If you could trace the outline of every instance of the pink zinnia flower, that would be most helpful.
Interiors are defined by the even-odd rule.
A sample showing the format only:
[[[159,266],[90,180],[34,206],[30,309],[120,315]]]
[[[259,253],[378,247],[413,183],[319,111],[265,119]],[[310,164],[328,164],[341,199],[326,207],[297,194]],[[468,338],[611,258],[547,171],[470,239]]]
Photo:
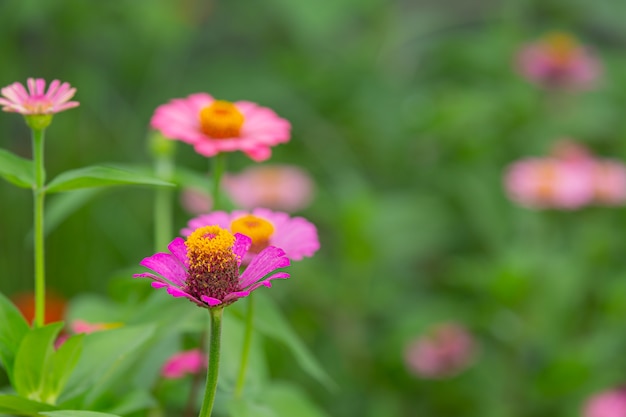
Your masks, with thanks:
[[[283,250],[270,245],[252,259],[242,274],[238,272],[243,258],[250,248],[252,242],[250,238],[239,233],[233,234],[215,224],[199,228],[189,235],[186,241],[179,237],[173,240],[168,246],[170,253],[157,253],[142,260],[140,264],[156,273],[143,273],[132,276],[150,278],[155,281],[151,284],[154,288],[166,288],[168,293],[175,297],[185,297],[201,307],[226,306],[245,296],[262,285],[270,288],[273,279],[290,277],[288,273],[279,272],[267,277],[265,276],[277,269],[288,266],[290,263]]]
[[[598,393],[588,399],[586,405],[585,403],[583,417],[626,417],[626,389],[622,388],[619,388]]]
[[[524,206],[532,208],[550,208],[573,209],[579,208],[591,202],[594,195],[593,185],[589,169],[589,163],[572,163],[554,158],[530,158],[515,162],[507,170],[504,181],[509,197],[514,201]]]
[[[184,377],[187,374],[196,374],[206,368],[207,362],[204,354],[198,349],[192,349],[194,350],[185,351],[174,354],[168,359],[161,370],[161,374],[164,378],[171,379],[176,379]]]
[[[606,159],[596,161],[593,167],[593,182],[595,201],[601,205],[620,205],[626,202],[626,168],[623,163],[616,161]]]
[[[8,86],[1,89],[0,105],[3,106],[2,110],[9,112],[15,112],[25,115],[50,115],[78,106],[79,102],[69,101],[74,95],[77,89],[71,88],[68,82],[61,83],[59,80],[52,80],[46,93],[46,80],[29,78],[27,81],[28,90],[20,83],[16,82]]]
[[[266,207],[272,209],[293,212],[308,206],[311,201],[314,186],[310,176],[303,170],[296,166],[286,165],[260,165],[251,167],[238,174],[224,176],[223,185],[226,191],[236,205],[245,209],[251,209],[255,207]]]
[[[267,160],[271,154],[271,146],[286,142],[290,139],[290,123],[280,117],[272,110],[247,101],[229,102],[214,99],[211,95],[204,93],[197,93],[184,98],[175,99],[157,108],[151,120],[151,126],[170,139],[177,139],[192,145],[199,154],[210,157],[222,152],[242,151],[255,161]]]
[[[233,233],[240,233],[250,238],[252,242],[251,250],[252,254],[258,253],[270,245],[278,247],[285,251],[286,255],[293,260],[300,260],[304,257],[310,257],[318,250],[320,246],[316,229],[314,225],[302,217],[291,217],[285,212],[276,212],[263,208],[256,208],[250,212],[237,210],[230,213],[218,211],[196,217],[188,222],[188,227],[182,230],[180,234],[187,236],[199,227],[214,224],[229,230]]]
[[[517,64],[519,72],[531,82],[535,83],[547,88],[582,89],[588,89],[594,86],[602,71],[600,62],[586,49],[577,42],[572,36],[562,33],[553,33],[541,40],[527,45],[521,49],[517,57]]]
[[[427,333],[410,343],[405,352],[405,360],[410,371],[421,377],[436,379],[454,376],[463,370],[472,362],[475,352],[475,343],[473,337],[463,326],[453,323],[444,323],[435,326]]]

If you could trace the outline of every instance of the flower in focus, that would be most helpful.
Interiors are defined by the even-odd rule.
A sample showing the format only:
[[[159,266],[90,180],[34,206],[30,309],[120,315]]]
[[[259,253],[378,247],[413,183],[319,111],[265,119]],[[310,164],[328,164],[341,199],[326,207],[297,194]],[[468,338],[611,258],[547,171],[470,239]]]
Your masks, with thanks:
[[[443,323],[435,326],[426,333],[409,344],[405,352],[405,361],[410,371],[421,377],[431,379],[437,379],[451,377],[459,373],[471,364],[475,354],[475,343],[471,334],[461,325],[454,323]]]
[[[0,90],[2,97],[0,97],[0,104],[5,112],[15,112],[25,115],[50,115],[78,106],[79,102],[69,100],[74,96],[76,89],[71,87],[67,82],[62,83],[58,80],[53,80],[46,91],[46,80],[29,78],[27,82],[28,91],[21,83],[16,82]]]
[[[517,66],[520,73],[531,82],[547,88],[576,89],[588,89],[594,86],[602,71],[600,62],[571,35],[564,33],[552,33],[538,41],[527,45],[520,50],[517,57]]]
[[[259,253],[270,245],[280,248],[285,251],[287,257],[293,260],[300,260],[304,257],[310,257],[318,250],[320,246],[316,229],[314,225],[302,217],[291,217],[286,213],[273,211],[263,208],[256,208],[250,212],[237,210],[230,213],[219,211],[201,215],[188,221],[188,227],[181,230],[181,235],[188,236],[197,228],[213,224],[229,230],[233,233],[240,233],[250,238],[252,243],[250,250],[251,254]],[[247,257],[244,262],[250,261]]]
[[[297,166],[283,165],[259,165],[247,169],[239,174],[225,176],[223,182],[225,190],[236,205],[245,209],[251,209],[255,207],[264,207],[272,209],[293,212],[308,206],[311,201],[314,187],[313,182],[308,174]]]
[[[187,351],[179,352],[171,356],[162,367],[161,374],[164,378],[171,379],[176,379],[184,377],[187,374],[195,374],[205,369],[207,365],[205,356],[199,348]]]
[[[67,301],[62,297],[52,292],[48,291],[45,296],[45,301],[44,324],[62,321],[63,322],[67,306]],[[29,292],[16,295],[11,298],[13,302],[20,311],[28,323],[32,324],[35,314],[35,300],[34,293]]]
[[[157,108],[150,122],[151,126],[170,139],[176,139],[191,144],[199,154],[210,157],[222,152],[242,151],[255,161],[267,160],[271,154],[271,146],[286,142],[290,139],[290,123],[276,114],[273,110],[247,101],[230,102],[214,99],[211,95],[204,93],[196,93],[184,98],[175,99]]]
[[[601,392],[589,398],[584,406],[583,417],[626,417],[626,389],[620,388]]]
[[[157,274],[147,273],[134,274],[134,278],[145,277],[154,280],[151,285],[155,288],[166,288],[168,293],[175,297],[185,297],[199,306],[208,308],[228,305],[247,295],[260,286],[270,287],[273,279],[290,277],[288,273],[278,272],[266,277],[277,269],[288,266],[290,263],[283,250],[270,245],[253,257],[243,273],[238,273],[243,258],[250,248],[252,242],[250,238],[239,233],[232,234],[219,226],[211,225],[196,229],[185,240],[179,237],[173,240],[168,246],[170,253],[157,253],[142,260],[140,264]]]

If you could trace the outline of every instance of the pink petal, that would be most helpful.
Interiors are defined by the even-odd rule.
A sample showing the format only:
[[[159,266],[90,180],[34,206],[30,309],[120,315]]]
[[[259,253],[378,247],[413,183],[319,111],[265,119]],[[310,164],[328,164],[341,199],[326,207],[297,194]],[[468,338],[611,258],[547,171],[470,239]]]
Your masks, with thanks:
[[[279,268],[289,266],[290,262],[282,249],[276,247],[270,246],[261,251],[257,256],[255,256],[240,277],[240,288],[244,289],[255,283],[269,273]]]

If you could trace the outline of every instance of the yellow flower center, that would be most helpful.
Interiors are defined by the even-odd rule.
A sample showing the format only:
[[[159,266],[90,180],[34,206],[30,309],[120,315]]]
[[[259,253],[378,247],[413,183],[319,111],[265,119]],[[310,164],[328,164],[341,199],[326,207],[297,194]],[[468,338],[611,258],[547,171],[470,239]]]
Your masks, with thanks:
[[[252,242],[251,251],[257,253],[259,252],[268,246],[270,238],[274,232],[274,226],[268,221],[262,218],[249,214],[238,218],[231,222],[230,228],[233,233],[240,233],[251,238]]]
[[[569,63],[576,53],[578,46],[576,39],[565,33],[552,33],[545,38],[549,49],[556,63],[563,65]]]
[[[201,266],[211,266],[206,264],[209,259],[212,261],[221,260],[229,261],[233,257],[232,247],[235,241],[234,236],[228,231],[217,226],[207,226],[196,229],[187,239],[186,244],[190,261],[190,267]],[[193,265],[192,262],[199,263],[203,265]]]
[[[199,114],[200,127],[205,134],[214,139],[235,138],[239,136],[241,128],[244,123],[244,116],[233,103],[226,101],[216,100],[208,106],[202,108]]]

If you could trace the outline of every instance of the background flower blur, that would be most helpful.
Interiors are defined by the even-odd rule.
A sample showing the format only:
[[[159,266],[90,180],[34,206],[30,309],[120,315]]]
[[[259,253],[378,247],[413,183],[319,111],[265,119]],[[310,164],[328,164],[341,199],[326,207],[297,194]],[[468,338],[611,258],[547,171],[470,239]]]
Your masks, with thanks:
[[[314,2],[268,0],[262,4],[218,1],[121,0],[112,2],[5,0],[0,3],[0,86],[31,77],[67,81],[78,91],[80,106],[53,119],[46,144],[46,166],[50,178],[70,168],[105,162],[151,166],[148,144],[149,121],[155,109],[170,99],[204,91],[231,103],[246,99],[272,109],[291,124],[291,141],[274,146],[267,164],[296,165],[310,176],[315,197],[292,208],[273,207],[303,216],[317,226],[321,246],[316,255],[291,265],[289,285],[275,285],[270,294],[339,388],[334,392],[298,369],[283,345],[267,340],[271,378],[297,383],[328,416],[545,417],[583,415],[592,396],[626,384],[626,225],[623,163],[626,159],[626,3],[613,0],[449,0],[445,1],[325,0]],[[72,304],[86,295],[130,306],[150,293],[149,284],[128,278],[137,270],[128,270],[153,250],[152,188],[128,187],[51,195],[47,201],[47,281],[51,290]],[[0,181],[0,292],[12,296],[31,290],[30,192]],[[479,350],[468,366],[445,378],[430,379],[417,376],[405,357],[406,347],[438,323],[462,323]],[[557,199],[528,202],[523,192],[543,190],[539,197],[555,196],[528,180],[512,198],[505,181],[515,163],[549,159],[580,178],[573,185],[586,187],[574,205],[556,204]],[[521,52],[559,33],[558,89],[530,77],[520,67]],[[20,117],[0,117],[0,147],[29,158],[29,132]],[[209,172],[208,160],[182,144],[176,148],[176,163],[199,172]],[[238,177],[252,165],[245,153],[229,153],[228,174]],[[564,77],[565,63],[594,59],[584,78]],[[180,203],[175,209],[174,229],[181,230],[193,216]],[[572,138],[583,154],[554,151],[561,138]],[[521,183],[537,173],[532,165],[516,165]],[[163,359],[188,346],[168,346]],[[119,321],[117,310],[111,309],[110,323]],[[100,324],[95,317],[69,317]]]

